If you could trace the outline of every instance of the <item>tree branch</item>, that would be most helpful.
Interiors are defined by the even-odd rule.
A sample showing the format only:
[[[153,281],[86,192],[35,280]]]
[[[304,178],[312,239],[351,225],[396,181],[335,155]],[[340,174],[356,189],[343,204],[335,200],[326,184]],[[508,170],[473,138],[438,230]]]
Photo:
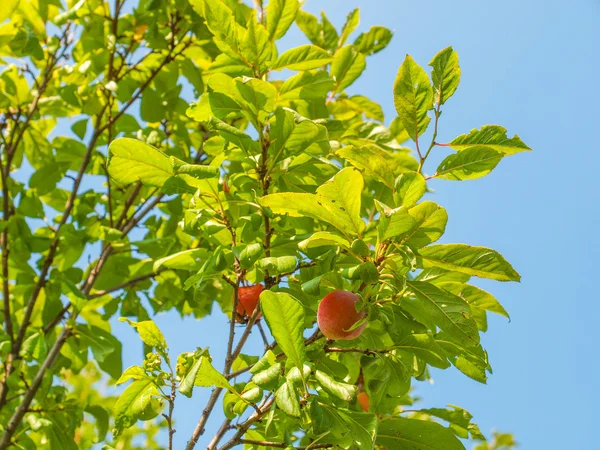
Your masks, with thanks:
[[[158,271],[139,276],[105,290],[100,290],[95,292],[88,295],[87,296],[88,299],[94,299],[131,286],[151,278],[154,278],[164,271]]]
[[[324,351],[330,353],[349,353],[353,352],[360,353],[367,355],[371,355],[389,353],[392,349],[371,349],[349,348],[325,347],[324,346]]]
[[[290,445],[283,443],[245,439],[240,439],[239,442],[241,444],[245,444],[278,448],[289,448]],[[312,445],[297,447],[293,447],[297,450],[305,450],[326,448],[330,448],[334,446],[333,444],[316,444]]]
[[[199,439],[201,435],[203,435],[205,431],[205,427],[209,417],[220,395],[223,390],[222,388],[217,388],[213,390],[213,391],[205,408],[202,413],[201,417],[194,430],[191,438],[188,442],[186,446],[186,450],[193,450]]]
[[[252,424],[261,419],[264,414],[266,414],[273,404],[276,399],[273,397],[267,401],[263,407],[259,408],[260,412],[255,412],[244,422],[239,426],[237,431],[232,438],[221,447],[220,450],[227,450],[232,447],[239,443],[241,438],[246,432]]]
[[[51,349],[45,360],[40,367],[31,385],[27,390],[23,397],[22,402],[13,415],[8,423],[0,440],[0,450],[6,450],[11,444],[11,439],[29,407],[43,380],[45,372],[53,365],[60,352],[62,346],[70,335],[73,330],[69,327],[65,327]]]
[[[58,247],[61,227],[67,222],[73,208],[81,182],[97,140],[104,131],[115,123],[135,101],[163,68],[167,64],[180,55],[193,43],[191,38],[177,53],[173,53],[173,48],[161,64],[116,115],[109,120],[103,125],[99,124],[107,106],[105,104],[98,115],[98,123],[84,156],[70,196],[65,206],[65,210],[56,232],[56,236],[50,246],[37,282],[26,306],[22,324],[16,339],[13,343],[11,351],[14,360],[18,356],[38,297],[46,281],[46,277],[52,264]],[[70,327],[65,327],[36,374],[34,381],[27,391],[20,406],[11,418],[0,441],[0,450],[4,450],[11,442],[12,437],[41,384],[45,373],[54,363],[62,347],[71,333]],[[99,260],[98,270],[92,272],[86,281],[83,291],[88,294],[97,278],[100,269],[111,252],[111,246],[107,246],[108,251],[104,259]],[[8,377],[14,369],[12,363],[6,375],[0,384],[0,399],[5,401],[8,389]],[[137,218],[124,227],[123,233],[127,234],[137,223],[142,218]],[[0,403],[0,409],[4,405]],[[74,314],[72,319],[77,318]]]

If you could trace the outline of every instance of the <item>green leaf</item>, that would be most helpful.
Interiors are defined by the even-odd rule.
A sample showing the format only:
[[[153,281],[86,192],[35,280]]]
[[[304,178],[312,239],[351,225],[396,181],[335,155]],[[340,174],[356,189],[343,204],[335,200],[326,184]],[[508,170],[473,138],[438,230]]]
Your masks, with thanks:
[[[355,446],[360,450],[373,450],[377,433],[377,415],[369,413],[361,413],[350,411],[346,409],[336,408],[324,404],[320,404],[332,417],[336,421],[328,427],[335,436],[341,431],[351,439],[347,445],[341,445],[344,447],[351,447]]]
[[[454,139],[447,145],[459,151],[461,151],[473,146],[484,145],[504,154],[511,155],[520,152],[532,150],[516,135],[509,139],[507,136],[506,129],[497,125],[485,125],[480,130],[474,129],[467,135],[465,134],[459,136]]]
[[[407,235],[403,237],[402,242],[412,248],[420,248],[438,240],[443,235],[448,220],[448,216],[445,209],[433,202],[425,201],[410,209],[408,213],[414,217],[416,225]]]
[[[276,214],[288,214],[294,217],[300,217],[309,216],[331,224],[347,235],[355,236],[360,234],[365,227],[365,223],[360,216],[360,197],[364,183],[361,173],[351,168],[345,168],[317,189],[316,194],[294,193],[281,193],[271,194],[261,198],[260,202],[265,207],[269,207]]]
[[[334,85],[334,81],[326,71],[303,71],[287,79],[280,88],[279,96],[279,100],[295,100],[299,99],[306,100],[310,100],[324,98]]]
[[[520,281],[520,276],[503,256],[493,250],[483,247],[477,247],[464,244],[441,244],[430,246],[422,249],[419,253],[424,268],[431,267],[439,267],[443,269],[464,273],[473,276],[492,279],[500,281]]]
[[[244,269],[248,269],[251,268],[264,252],[264,248],[262,244],[258,243],[254,243],[244,246],[238,246],[233,249],[234,255],[239,259],[241,267]]]
[[[404,126],[404,125],[399,116],[396,116],[392,121],[389,127],[390,132],[398,143],[403,143],[407,141],[410,137]]]
[[[411,230],[416,226],[415,218],[405,210],[393,211],[390,215],[383,214],[380,216],[378,230],[379,236],[379,240],[382,241],[388,240],[405,234]]]
[[[335,153],[348,161],[354,166],[360,170],[364,171],[366,175],[373,177],[382,182],[393,190],[394,182],[395,177],[393,165],[390,165],[390,156],[388,152],[380,148],[373,145],[369,145],[358,147],[347,145]]]
[[[97,442],[101,442],[105,440],[109,425],[110,413],[104,407],[97,405],[87,405],[84,411],[89,414],[93,416],[95,420],[95,425],[97,432],[95,438]]]
[[[419,411],[441,419],[452,425],[451,428],[455,431],[459,431],[463,435],[459,437],[468,438],[470,432],[473,439],[484,440],[486,439],[481,433],[478,426],[475,423],[471,422],[473,415],[464,409],[454,405],[446,405],[454,409],[431,408],[419,410]]]
[[[170,269],[193,270],[198,270],[200,262],[199,259],[204,252],[202,249],[190,249],[169,255],[155,261],[153,265],[153,271],[155,272],[159,271],[161,267]]]
[[[148,378],[143,368],[139,366],[131,366],[125,370],[115,384],[118,385],[123,383],[131,379],[136,380],[140,380]]]
[[[392,419],[380,422],[377,435],[377,443],[389,450],[465,450],[465,448],[452,431],[435,422],[396,417]]]
[[[416,299],[417,305],[422,314],[426,314],[437,326],[443,330],[457,342],[466,347],[471,347],[476,346],[479,342],[479,336],[477,326],[475,322],[471,317],[471,311],[467,302],[461,298],[435,286],[426,282],[408,281],[408,285],[414,294]]]
[[[321,25],[316,17],[306,11],[300,10],[296,17],[296,24],[312,43],[327,50],[333,50],[337,45],[339,38],[336,29],[329,21],[323,11],[321,13]]]
[[[30,56],[35,60],[42,60],[44,57],[44,53],[39,40],[35,33],[34,29],[31,27],[29,23],[25,22],[25,24],[18,28],[17,32],[9,43],[10,48],[18,57]]]
[[[277,51],[273,43],[270,39],[270,35],[266,29],[262,24],[258,23],[255,14],[248,23],[246,32],[239,44],[239,49],[243,59],[253,66],[255,71],[261,74],[265,72],[269,63],[277,56]]]
[[[403,206],[409,208],[411,208],[416,205],[417,201],[421,199],[425,193],[427,188],[425,179],[419,172],[403,172],[395,181],[395,186],[394,199],[398,207]]]
[[[452,96],[458,87],[460,80],[461,72],[459,64],[458,55],[450,46],[441,51],[431,60],[429,64],[432,68],[432,78],[434,94],[434,103],[444,104],[448,98]]]
[[[179,392],[188,397],[192,397],[193,386],[208,387],[217,387],[229,390],[235,393],[235,390],[229,383],[225,377],[212,366],[209,356],[203,355],[204,356],[195,357],[194,363],[182,379],[178,388]]]
[[[288,109],[278,108],[275,113],[275,121],[270,131],[271,144],[269,150],[273,155],[273,165],[277,163],[286,148],[288,154],[295,155],[300,153],[314,143],[319,134],[319,129],[311,120],[303,120],[296,124],[294,113]]]
[[[450,363],[448,361],[443,349],[439,345],[432,336],[425,334],[411,334],[406,336],[396,343],[394,344],[393,348],[402,350],[409,351],[432,366],[443,369],[450,367]]]
[[[218,131],[219,135],[228,141],[232,143],[244,151],[248,155],[256,153],[258,146],[256,142],[248,135],[243,132],[239,129],[213,117],[211,117],[209,124],[210,128]]]
[[[194,164],[178,164],[178,161],[175,160],[173,165],[174,165],[176,171],[176,175],[187,175],[197,179],[217,178],[219,174],[219,167],[213,166]]]
[[[311,365],[305,363],[301,372],[299,368],[294,366],[290,369],[286,375],[286,379],[287,379],[295,383],[298,383],[310,376],[312,369]]]
[[[415,140],[427,129],[430,119],[427,113],[432,108],[433,96],[433,91],[428,77],[425,71],[408,55],[407,55],[398,72],[394,85],[394,102],[397,113],[403,126],[412,140]]]
[[[267,350],[257,363],[252,366],[249,371],[250,373],[255,374],[270,367],[276,363],[276,356],[272,350]]]
[[[122,346],[121,342],[108,331],[93,325],[88,325],[78,324],[76,329],[82,343],[90,347],[95,358],[100,368],[116,379],[122,376],[122,371],[121,352]]]
[[[364,54],[359,52],[352,44],[339,49],[335,54],[331,66],[330,74],[335,80],[334,92],[339,92],[341,91],[350,85],[359,77],[366,67],[366,59]]]
[[[264,290],[260,296],[260,302],[261,308],[272,335],[286,356],[301,370],[305,357],[305,348],[303,335],[305,314],[302,306],[295,298],[288,294],[284,293],[274,293],[268,290]]]
[[[14,11],[17,7],[19,3],[19,0],[4,0],[0,6],[0,23],[4,22],[7,18],[9,18]]]
[[[273,110],[277,93],[275,86],[268,82],[258,79],[245,77],[241,80],[235,79],[235,85],[244,102],[243,104],[245,109],[249,109],[254,118],[262,119],[263,114],[265,115]]]
[[[372,26],[368,32],[360,34],[355,41],[354,44],[358,51],[368,56],[369,55],[379,52],[387,46],[393,37],[393,33],[389,29],[382,26]]]
[[[279,70],[285,68],[292,70],[299,70],[304,71],[318,68],[330,63],[332,59],[328,52],[314,45],[308,44],[293,48],[285,52],[275,61],[271,67],[271,70]]]
[[[385,120],[384,114],[381,105],[375,102],[364,96],[360,95],[354,95],[344,100],[344,103],[348,105],[353,109],[360,112],[365,114],[366,117],[381,122]]]
[[[442,161],[438,167],[434,176],[438,178],[461,181],[464,180],[480,178],[490,173],[497,165],[503,157],[503,154],[489,147],[483,146],[474,146],[454,154],[451,154]]]
[[[160,122],[165,116],[165,107],[159,93],[153,89],[149,88],[143,91],[140,109],[140,113],[142,120],[155,123]]]
[[[232,117],[239,117],[245,108],[239,101],[231,97],[239,95],[237,91],[232,94],[227,94],[215,91],[203,94],[199,101],[190,105],[186,112],[187,116],[199,122],[210,122],[216,119],[226,119]],[[218,75],[225,75],[223,74],[214,74],[209,81]]]
[[[230,44],[237,43],[238,38],[237,34],[239,31],[234,18],[232,10],[221,0],[204,0],[202,3],[202,9],[201,14],[205,19],[206,25],[213,34],[216,39]]]
[[[252,377],[252,381],[256,384],[260,386],[264,386],[278,379],[281,373],[282,366],[281,363],[276,363],[266,369],[256,372],[251,372],[255,375]]]
[[[275,275],[293,272],[296,268],[297,264],[297,259],[293,256],[283,256],[279,257],[270,257],[264,258],[258,261],[258,265],[261,269],[268,270],[270,275]]]
[[[330,394],[342,400],[347,402],[351,402],[356,396],[357,388],[355,385],[351,385],[344,383],[338,382],[336,381],[328,375],[321,371],[317,370],[315,373],[315,377],[318,382],[325,391]]]
[[[315,233],[310,237],[298,243],[298,247],[302,250],[306,250],[312,248],[323,246],[328,246],[333,245],[340,246],[343,248],[349,248],[350,244],[347,240],[340,236],[334,233],[325,231],[320,231]]]
[[[272,41],[277,40],[284,36],[289,28],[292,24],[296,16],[299,6],[298,0],[270,0],[267,6],[266,27],[271,37]]]
[[[120,138],[113,141],[109,147],[110,156],[108,170],[112,178],[119,183],[124,184],[129,184],[138,181],[150,186],[162,187],[167,180],[175,174],[174,170],[169,157],[154,147],[150,145],[135,139],[125,138]]]
[[[443,282],[438,284],[442,288],[465,299],[471,306],[475,306],[484,310],[488,311],[510,318],[509,314],[496,298],[489,293],[478,287],[457,282]]]
[[[122,316],[119,321],[128,323],[137,330],[143,342],[147,345],[164,351],[168,347],[163,334],[154,322],[150,320],[138,322],[134,322]]]
[[[440,332],[436,337],[436,341],[442,346],[452,363],[459,371],[476,381],[486,385],[487,378],[486,369],[489,369],[489,364],[487,360],[487,355],[483,349],[479,346],[464,348],[451,341],[449,337],[445,336],[444,332]]]
[[[348,14],[346,21],[342,29],[338,42],[338,47],[342,47],[346,42],[348,38],[352,33],[358,26],[360,22],[360,12],[358,7]]]
[[[286,379],[286,382],[277,390],[275,395],[276,399],[276,403],[279,408],[286,413],[294,417],[300,417],[300,406],[297,392],[296,391],[292,382]]]
[[[20,354],[25,360],[30,361],[30,360],[43,361],[47,353],[48,348],[44,338],[44,334],[38,332],[28,337],[23,343]]]
[[[469,275],[462,273],[449,271],[436,267],[432,267],[430,268],[424,269],[417,275],[416,279],[419,281],[428,281],[431,283],[438,285],[444,282],[455,282],[466,283],[471,278]]]
[[[148,379],[143,379],[135,381],[125,389],[125,391],[121,394],[114,407],[113,414],[115,426],[113,432],[115,437],[119,436],[123,430],[130,427],[147,412],[147,410],[151,405],[151,401],[154,396],[160,396],[159,392],[153,381]]]

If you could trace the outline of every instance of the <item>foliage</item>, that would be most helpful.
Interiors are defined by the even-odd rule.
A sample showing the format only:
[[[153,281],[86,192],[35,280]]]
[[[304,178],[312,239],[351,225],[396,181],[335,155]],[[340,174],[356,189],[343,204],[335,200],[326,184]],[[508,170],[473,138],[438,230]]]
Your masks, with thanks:
[[[443,107],[458,88],[461,73],[457,53],[448,46],[431,59],[429,74],[408,55],[401,65],[392,92],[398,116],[386,125],[382,107],[373,100],[346,92],[365,70],[370,56],[385,49],[393,33],[378,25],[352,39],[359,22],[359,10],[352,11],[340,31],[322,14],[320,19],[301,9],[298,0],[256,0],[256,10],[236,0],[140,0],[136,2],[92,0],[9,0],[0,4],[0,103],[2,211],[1,225],[3,316],[0,345],[4,371],[0,379],[0,448],[112,448],[173,448],[176,395],[193,397],[195,389],[214,389],[186,448],[194,448],[216,406],[222,402],[226,417],[207,448],[225,450],[242,443],[248,448],[301,446],[313,448],[462,449],[464,439],[486,440],[466,410],[455,407],[414,410],[413,381],[430,379],[430,368],[454,368],[484,384],[491,367],[479,336],[487,329],[487,312],[509,316],[494,296],[470,283],[473,277],[519,282],[520,276],[497,251],[463,244],[439,244],[449,218],[444,208],[426,198],[428,179],[465,180],[486,176],[507,156],[529,149],[517,135],[509,139],[503,127],[489,124],[442,144],[436,140]],[[152,318],[165,310],[199,318],[209,314],[215,302],[232,320],[223,371],[215,369],[208,349],[196,348],[175,358]],[[336,288],[359,294],[367,325],[360,337],[351,341],[328,342],[315,326],[319,299]],[[144,344],[145,360],[122,371],[121,344],[112,332],[110,319],[118,316],[135,328]],[[236,314],[239,287],[259,283],[266,287],[253,314],[242,317]],[[276,44],[295,22],[310,42],[280,53]],[[258,329],[266,342],[263,356],[243,353],[249,334]],[[427,177],[424,166],[431,152],[442,147],[454,151]],[[500,435],[476,448],[511,448],[515,444],[510,435]],[[368,393],[370,411],[364,411],[355,399],[358,392]],[[117,398],[104,387],[128,383]],[[168,444],[156,437],[165,428]],[[412,139],[416,154],[403,143]],[[196,101],[188,105],[191,89]]]

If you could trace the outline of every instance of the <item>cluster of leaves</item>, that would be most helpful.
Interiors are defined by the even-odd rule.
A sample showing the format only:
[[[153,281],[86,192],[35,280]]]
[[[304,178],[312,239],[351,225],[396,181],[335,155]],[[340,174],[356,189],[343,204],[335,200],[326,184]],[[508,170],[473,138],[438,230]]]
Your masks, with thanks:
[[[122,374],[121,343],[113,334],[108,319],[118,315],[147,319],[152,313],[176,307],[187,315],[196,309],[189,305],[184,312],[184,295],[193,300],[194,294],[182,290],[173,272],[160,274],[160,288],[154,289],[149,312],[141,303],[157,274],[152,270],[153,260],[189,244],[176,230],[182,209],[180,199],[174,201],[155,189],[138,183],[118,187],[107,175],[108,143],[118,136],[128,136],[163,149],[192,165],[206,158],[201,148],[207,130],[187,117],[184,88],[199,95],[204,91],[202,70],[220,54],[202,20],[187,1],[149,1],[131,2],[35,0],[9,0],[0,2],[0,140],[3,212],[0,241],[2,252],[3,327],[0,333],[0,357],[4,366],[0,381],[0,449],[13,444],[23,448],[90,448],[93,442],[111,442],[109,420],[116,398],[99,394],[101,386],[83,383],[86,371],[99,369],[114,381]],[[156,436],[160,426],[150,423],[146,429],[129,430],[118,443],[133,448],[160,448]],[[64,388],[74,379],[82,389]],[[68,412],[58,411],[56,405],[68,405]],[[96,434],[87,429],[96,422]]]
[[[0,54],[7,61],[0,75],[3,218],[1,231],[4,326],[0,335],[0,355],[5,366],[0,385],[0,450],[14,444],[24,448],[89,448],[93,442],[104,442],[110,422],[119,447],[131,448],[144,433],[146,449],[159,447],[154,436],[160,424],[168,429],[168,447],[173,448],[175,397],[180,394],[191,397],[195,386],[215,388],[186,447],[194,448],[220,400],[226,417],[208,447],[226,449],[242,444],[252,448],[300,446],[314,448],[463,449],[462,439],[486,440],[469,413],[458,407],[413,410],[412,380],[428,380],[431,368],[454,368],[483,383],[491,368],[479,334],[487,330],[487,312],[509,316],[494,296],[470,283],[472,277],[518,282],[518,272],[495,250],[461,244],[435,244],[443,235],[448,217],[444,208],[425,198],[428,179],[467,180],[488,175],[505,156],[530,149],[516,136],[509,138],[502,126],[488,125],[445,143],[436,142],[442,107],[458,88],[460,69],[456,52],[447,47],[431,59],[431,76],[408,55],[400,68],[392,91],[397,115],[387,127],[381,106],[369,98],[345,92],[365,70],[368,57],[386,48],[393,34],[379,26],[350,39],[359,24],[359,10],[351,12],[339,33],[323,13],[320,19],[300,9],[299,0],[256,1],[256,10],[236,0],[142,0],[126,9],[123,2],[36,0],[28,2],[11,0],[0,6]],[[164,337],[150,318],[158,312],[173,310],[200,318],[209,314],[215,302],[232,318],[223,372],[215,369],[207,348],[179,355],[174,368]],[[354,341],[330,342],[314,327],[319,300],[331,290],[347,290],[359,294],[367,327]],[[147,354],[143,364],[121,370],[121,343],[113,336],[108,319],[120,314],[139,332]],[[259,308],[244,318],[236,314],[240,287],[263,282]],[[311,43],[279,53],[276,43],[295,22]],[[118,399],[102,395],[83,380],[130,382]],[[430,176],[423,175],[430,152],[443,146],[454,150]],[[244,345],[254,329],[265,339],[264,355],[245,354]],[[67,120],[72,122],[70,137],[51,134]],[[199,100],[188,106],[183,87],[192,86]],[[356,401],[357,393],[366,393],[370,401],[366,411]],[[284,68],[294,73],[287,79],[273,75]],[[402,144],[411,139],[415,145],[415,152]],[[245,323],[236,339],[236,321]]]

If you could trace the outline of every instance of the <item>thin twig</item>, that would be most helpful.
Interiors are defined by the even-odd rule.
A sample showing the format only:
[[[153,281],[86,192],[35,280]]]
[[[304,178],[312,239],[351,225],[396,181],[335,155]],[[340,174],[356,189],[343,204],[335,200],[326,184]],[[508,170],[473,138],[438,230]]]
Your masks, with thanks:
[[[248,439],[240,439],[239,442],[241,444],[245,444],[278,448],[294,448],[297,450],[306,450],[315,449],[330,448],[334,446],[333,444],[317,444],[305,446],[297,447],[292,447],[288,444],[275,442],[254,440]]]
[[[267,336],[262,326],[262,324],[259,319],[256,324],[258,328],[262,338],[264,345],[265,349],[265,353],[269,348],[270,344],[268,340]]]
[[[360,353],[367,355],[372,355],[384,353],[388,353],[392,350],[386,349],[371,349],[349,348],[325,347],[324,348],[324,352],[335,353],[333,352],[342,353],[349,353],[353,352]]]
[[[253,423],[260,419],[270,409],[274,402],[276,398],[272,398],[267,401],[267,403],[260,409],[261,413],[255,412],[243,423],[239,426],[237,431],[232,438],[221,447],[220,450],[227,450],[238,444],[241,437],[243,436]]]
[[[191,438],[188,442],[186,446],[186,450],[193,450],[199,439],[202,434],[204,434],[207,421],[220,395],[223,390],[222,388],[217,388],[213,390],[205,408],[202,413],[201,417],[196,426],[192,434]]]

